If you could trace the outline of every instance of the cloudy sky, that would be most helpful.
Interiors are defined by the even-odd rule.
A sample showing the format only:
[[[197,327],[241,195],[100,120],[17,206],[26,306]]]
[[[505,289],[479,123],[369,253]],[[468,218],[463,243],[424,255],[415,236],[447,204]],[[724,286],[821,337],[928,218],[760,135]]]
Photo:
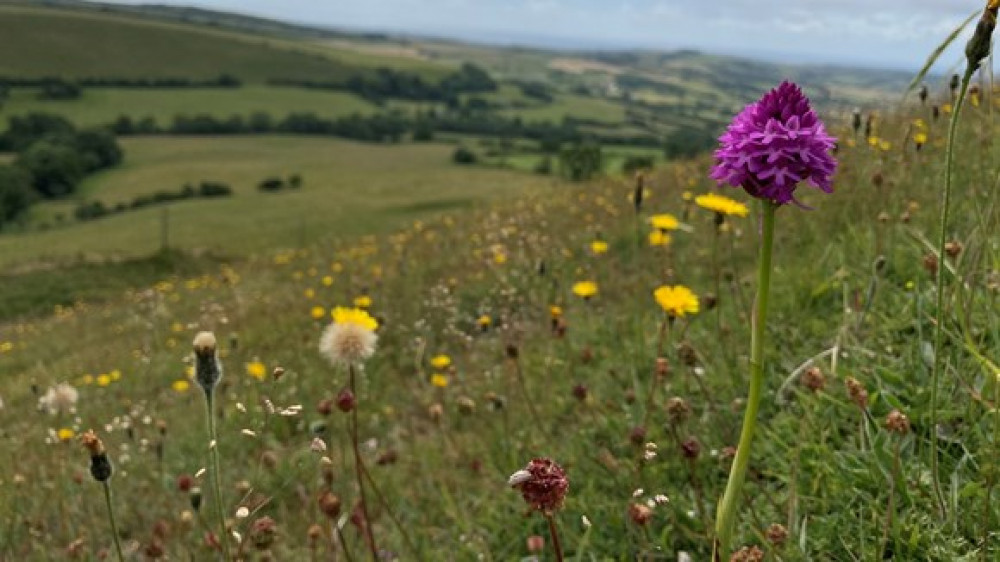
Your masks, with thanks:
[[[637,48],[671,49],[685,47],[785,61],[857,64],[915,70],[935,45],[972,12],[985,4],[985,0],[506,0],[174,0],[156,0],[160,3],[199,6],[329,26],[435,35],[500,44],[520,44],[569,48]],[[946,62],[960,61],[959,49]],[[111,0],[131,4],[142,3],[131,0]]]

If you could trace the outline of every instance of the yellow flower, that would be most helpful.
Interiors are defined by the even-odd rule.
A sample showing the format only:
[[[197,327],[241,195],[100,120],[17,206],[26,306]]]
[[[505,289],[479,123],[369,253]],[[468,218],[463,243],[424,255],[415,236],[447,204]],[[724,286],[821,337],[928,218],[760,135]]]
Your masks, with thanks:
[[[306,299],[311,299],[315,297],[315,290],[311,288],[308,288],[304,290],[304,295]]]
[[[693,197],[693,195],[691,191],[684,191],[682,194],[682,199],[685,201],[691,201]]]
[[[503,265],[507,261],[507,257],[505,253],[501,252],[496,252],[498,253],[494,253],[493,260],[495,264],[499,265]]]
[[[441,388],[447,387],[448,383],[448,379],[445,375],[441,374],[434,374],[431,378],[431,384],[436,387]]]
[[[573,285],[572,292],[579,297],[586,299],[588,299],[594,296],[598,293],[598,285],[592,281],[581,281]]]
[[[333,277],[328,275],[323,277],[321,281],[323,285],[328,287],[332,285],[333,283]]]
[[[187,366],[184,371],[185,376],[189,379],[193,379],[195,374],[195,370],[193,366]]]
[[[549,310],[551,318],[560,318],[563,314],[563,310],[560,306],[556,305],[550,305]]]
[[[450,366],[452,362],[450,356],[443,354],[439,354],[431,359],[430,363],[434,368],[439,370],[444,369]]]
[[[190,387],[189,381],[185,380],[177,380],[172,383],[171,387],[175,392],[180,393],[186,392]]]
[[[375,331],[378,326],[377,321],[366,311],[360,308],[335,307],[331,312],[334,324],[349,324],[359,326],[369,331]]]
[[[492,323],[492,319],[489,315],[483,314],[477,319],[477,323],[481,328],[485,328],[489,327]]]
[[[713,193],[701,194],[695,198],[695,203],[704,209],[725,215],[733,215],[742,217],[746,217],[749,211],[746,205],[737,201],[721,195]]]
[[[951,113],[953,108],[951,104],[943,104],[941,107],[942,112],[946,114],[950,114]]]
[[[870,147],[875,148],[879,145],[880,141],[880,139],[876,136],[872,136],[867,139],[867,140]]]
[[[119,369],[115,369],[110,372],[110,377],[112,381],[117,381],[121,379],[122,375],[122,374]]]
[[[97,376],[96,381],[97,385],[101,387],[106,387],[110,385],[111,379],[110,375],[106,374],[101,374]]]
[[[699,301],[697,297],[691,290],[684,286],[680,285],[674,287],[668,286],[661,286],[654,291],[654,298],[661,308],[671,316],[676,317],[683,317],[687,314],[696,314],[699,310]]]
[[[927,133],[919,132],[914,135],[914,141],[919,147],[927,142],[928,138]]]
[[[608,243],[604,241],[600,240],[591,241],[590,248],[593,254],[598,255],[605,254],[608,250]]]
[[[7,353],[13,350],[13,343],[9,341],[5,341],[1,343],[0,344],[0,353]]]
[[[319,320],[325,317],[326,311],[324,307],[318,305],[313,307],[312,306],[310,313],[313,319]]]
[[[70,440],[75,437],[75,431],[70,428],[60,428],[57,432],[57,436],[60,441],[65,442]]]
[[[354,306],[360,309],[366,309],[371,307],[373,301],[370,296],[365,295],[361,295],[356,297],[353,302]]]
[[[261,362],[256,360],[245,364],[247,374],[259,380],[263,380],[266,376],[266,366]]]
[[[665,233],[660,230],[654,230],[649,233],[648,238],[650,246],[665,246],[669,244],[672,240],[670,235]]]
[[[90,385],[94,383],[94,376],[90,374],[85,374],[81,379],[81,383],[85,385]]]
[[[649,220],[653,227],[653,228],[665,231],[668,230],[676,230],[679,226],[679,222],[677,218],[670,214],[664,213],[651,216]]]
[[[887,152],[891,149],[892,145],[890,141],[882,140],[879,145],[879,147],[882,151]]]
[[[925,121],[922,119],[918,118],[913,121],[914,128],[915,127],[918,129],[926,129],[927,127]]]
[[[171,331],[177,333],[182,332],[184,329],[184,325],[179,322],[174,322],[171,326]]]

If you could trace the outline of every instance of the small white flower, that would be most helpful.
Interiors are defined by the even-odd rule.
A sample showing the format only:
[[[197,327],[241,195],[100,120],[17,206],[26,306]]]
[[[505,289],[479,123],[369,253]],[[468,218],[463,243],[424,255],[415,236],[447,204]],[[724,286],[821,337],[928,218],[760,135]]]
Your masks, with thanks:
[[[249,509],[245,506],[240,506],[236,512],[236,518],[240,519],[244,519],[249,516]]]
[[[642,495],[644,494],[644,489],[640,488],[637,489],[632,492],[632,498],[637,498]]]
[[[586,515],[582,515],[584,516],[581,516],[581,521],[584,527],[589,528],[593,525],[592,524],[588,517]]]
[[[251,438],[255,438],[257,435],[253,430],[247,429],[245,428],[240,431],[243,435]]]

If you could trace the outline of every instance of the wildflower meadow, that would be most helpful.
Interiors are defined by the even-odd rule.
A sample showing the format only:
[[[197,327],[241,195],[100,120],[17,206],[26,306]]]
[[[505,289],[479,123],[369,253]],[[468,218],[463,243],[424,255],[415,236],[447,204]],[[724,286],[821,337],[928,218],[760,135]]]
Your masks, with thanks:
[[[200,276],[174,276],[100,304],[83,302],[0,329],[0,560],[583,560],[701,561],[1000,560],[1000,249],[998,196],[1000,91],[985,68],[998,6],[992,0],[977,18],[957,86],[918,76],[910,94],[891,110],[817,113],[805,91],[791,81],[774,84],[732,117],[713,152],[623,177],[611,176],[419,221],[390,234],[339,238],[334,223],[323,242],[266,253]]]

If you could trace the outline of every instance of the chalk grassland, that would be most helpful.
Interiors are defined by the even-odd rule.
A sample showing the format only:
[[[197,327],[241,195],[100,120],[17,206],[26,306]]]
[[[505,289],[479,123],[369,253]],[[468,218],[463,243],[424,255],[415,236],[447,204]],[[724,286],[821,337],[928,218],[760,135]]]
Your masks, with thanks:
[[[158,137],[121,139],[127,157],[122,166],[87,179],[80,196],[112,204],[160,190],[179,190],[184,184],[210,180],[231,184],[236,193],[232,198],[183,202],[170,205],[170,244],[176,248],[208,248],[239,255],[298,244],[326,235],[348,236],[385,231],[443,209],[465,208],[486,200],[509,197],[550,186],[553,181],[509,171],[455,166],[450,159],[454,146],[446,144],[371,145],[333,139],[283,136],[255,136],[247,137]],[[158,249],[162,207],[152,207],[103,219],[23,234],[13,233],[0,237],[0,266],[35,261],[61,260],[82,254],[134,256]],[[298,190],[264,194],[255,189],[258,182],[270,176],[287,177],[297,172],[306,184]],[[55,213],[71,213],[74,202],[42,203],[35,211],[41,221],[54,222]]]
[[[20,5],[0,5],[0,51],[20,55],[4,57],[0,62],[0,76],[32,77],[51,76],[63,77],[166,78],[209,79],[224,72],[248,82],[263,82],[269,79],[284,78],[336,81],[355,73],[386,65],[430,73],[431,77],[444,75],[449,68],[418,60],[356,53],[350,50],[327,47],[320,43],[249,34],[93,10],[69,10]]]

